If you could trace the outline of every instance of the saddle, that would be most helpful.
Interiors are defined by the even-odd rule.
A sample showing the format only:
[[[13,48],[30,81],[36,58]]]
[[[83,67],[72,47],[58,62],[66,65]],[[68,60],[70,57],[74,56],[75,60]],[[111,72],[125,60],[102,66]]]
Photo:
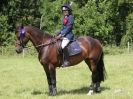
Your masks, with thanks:
[[[73,40],[75,41],[72,41],[68,44],[66,48],[67,48],[69,56],[73,56],[81,53],[81,49],[79,45],[77,40]],[[59,48],[59,53],[62,54],[63,54],[61,46],[61,42],[62,42],[60,39]]]
[[[76,40],[74,41],[69,44],[68,44],[67,48],[68,50],[69,56],[73,56],[78,54],[81,53],[81,49],[77,41]]]
[[[60,55],[61,58],[62,56],[62,60],[60,61],[62,65],[62,67],[70,66],[71,64],[70,60],[69,62],[69,57],[72,56],[76,55],[81,53],[81,49],[77,40],[75,40],[72,42],[70,42],[63,50],[61,47],[62,40],[60,39],[58,39],[56,45],[58,50],[57,50],[59,55]]]

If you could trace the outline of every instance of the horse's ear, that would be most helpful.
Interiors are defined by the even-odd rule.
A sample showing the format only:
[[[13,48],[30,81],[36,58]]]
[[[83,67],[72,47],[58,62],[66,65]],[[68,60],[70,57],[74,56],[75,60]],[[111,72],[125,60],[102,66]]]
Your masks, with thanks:
[[[18,24],[16,24],[15,27],[15,33],[17,33],[19,29],[20,25]]]
[[[23,29],[24,27],[24,25],[22,24],[16,24],[15,27],[16,27],[16,31],[20,30],[18,29]]]
[[[21,25],[20,24],[16,24],[15,27],[17,31]]]
[[[20,27],[22,30],[24,27],[23,22]]]

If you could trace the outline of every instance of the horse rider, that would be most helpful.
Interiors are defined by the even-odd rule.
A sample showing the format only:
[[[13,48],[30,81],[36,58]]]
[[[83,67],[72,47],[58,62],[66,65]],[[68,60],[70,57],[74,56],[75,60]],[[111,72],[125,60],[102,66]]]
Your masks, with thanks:
[[[74,18],[72,14],[72,10],[70,5],[68,4],[66,4],[62,6],[61,9],[63,13],[62,27],[60,32],[58,34],[57,38],[63,37],[62,44],[61,42],[61,47],[63,51],[63,60],[64,58],[63,66],[67,66],[71,64],[70,63],[68,60],[69,57],[67,48],[66,48],[69,43],[74,40],[74,35],[72,31],[74,23]]]

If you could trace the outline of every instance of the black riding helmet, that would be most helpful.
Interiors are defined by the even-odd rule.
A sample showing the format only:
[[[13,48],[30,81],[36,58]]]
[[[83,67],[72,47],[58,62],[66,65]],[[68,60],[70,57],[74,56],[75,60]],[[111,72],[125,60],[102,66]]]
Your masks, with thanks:
[[[68,4],[66,4],[62,6],[61,9],[62,11],[67,10],[71,12],[72,10],[70,5]]]

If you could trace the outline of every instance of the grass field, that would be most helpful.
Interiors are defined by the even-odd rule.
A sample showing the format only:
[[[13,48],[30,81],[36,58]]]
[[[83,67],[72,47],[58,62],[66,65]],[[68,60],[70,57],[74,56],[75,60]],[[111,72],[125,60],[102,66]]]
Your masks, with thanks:
[[[20,56],[0,56],[0,99],[133,99],[133,55],[131,52],[130,54],[110,55],[105,55],[104,59],[105,61],[106,70],[108,74],[107,80],[104,80],[106,81],[102,83],[102,92],[99,94],[95,94],[91,96],[87,96],[88,91],[88,87],[90,83],[91,77],[91,73],[88,68],[85,64],[84,62],[76,66],[67,68],[63,68],[57,69],[57,84],[58,92],[57,96],[51,97],[53,96],[48,96],[48,87],[47,83],[46,76],[41,65],[40,64],[37,59],[37,57],[27,57],[23,58]]]

